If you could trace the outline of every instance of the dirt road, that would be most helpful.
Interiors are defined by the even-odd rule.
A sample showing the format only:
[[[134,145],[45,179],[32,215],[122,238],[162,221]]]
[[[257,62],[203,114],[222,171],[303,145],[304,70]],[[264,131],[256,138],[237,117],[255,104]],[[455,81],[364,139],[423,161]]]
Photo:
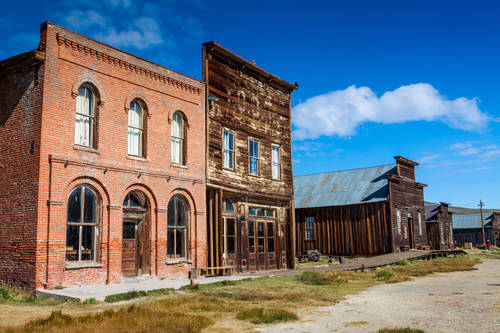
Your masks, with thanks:
[[[428,332],[500,332],[500,260],[486,260],[477,266],[478,270],[465,272],[458,272],[435,275],[431,277],[419,278],[413,281],[379,286],[372,288],[357,295],[351,295],[344,301],[332,306],[318,308],[313,312],[302,316],[302,321],[265,327],[260,331],[267,332],[375,332],[379,329],[390,327],[405,327],[418,328]]]

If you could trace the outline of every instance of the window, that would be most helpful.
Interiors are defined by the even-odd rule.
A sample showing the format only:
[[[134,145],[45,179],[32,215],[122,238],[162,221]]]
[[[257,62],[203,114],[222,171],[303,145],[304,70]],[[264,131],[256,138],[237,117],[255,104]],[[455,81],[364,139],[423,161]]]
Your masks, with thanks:
[[[276,145],[272,145],[272,178],[276,180],[280,180],[281,179],[281,175],[280,152],[280,147]]]
[[[443,223],[438,221],[440,234],[440,240],[441,244],[445,244],[444,233],[444,227]]]
[[[188,234],[187,234],[189,218],[189,206],[186,200],[181,195],[176,195],[170,199],[167,210],[168,208],[167,216],[168,214],[167,237],[167,255],[171,258],[187,258],[187,242]]]
[[[249,207],[248,215],[251,216],[270,217],[274,217],[274,210],[270,209],[266,209],[253,207]]]
[[[265,223],[263,222],[258,222],[257,226],[258,228],[257,232],[258,240],[258,253],[261,254],[265,252],[264,245],[265,247],[265,230],[264,232]]]
[[[314,238],[314,217],[306,217],[305,220],[305,233],[306,231],[305,239],[308,240],[313,240]]]
[[[96,247],[98,211],[98,204],[96,196],[92,190],[84,186],[79,186],[72,191],[68,200],[66,242],[66,261],[96,261]]]
[[[75,131],[75,139],[74,143],[82,146],[93,147],[95,118],[95,111],[96,101],[95,96],[91,90],[86,86],[81,86],[78,90],[78,94],[76,100],[76,108]]]
[[[234,133],[231,132],[227,130],[224,130],[224,136],[223,140],[224,148],[224,168],[230,169],[234,169]]]
[[[275,252],[274,249],[274,222],[268,222],[267,225],[267,251],[270,252]]]
[[[421,212],[418,212],[418,219],[419,231],[419,235],[422,236],[422,223]]]
[[[249,141],[249,170],[250,174],[259,175],[259,142],[255,140],[251,139]]]
[[[135,100],[131,102],[130,107],[128,114],[128,154],[141,157],[143,156],[144,122],[144,107],[139,101]]]
[[[225,224],[223,232],[223,239],[225,240],[223,244],[224,249],[223,250],[224,253],[233,254],[235,253],[236,245],[236,230],[235,219],[233,218],[225,218],[224,221]]]
[[[223,210],[228,213],[234,213],[235,211],[233,203],[228,199],[224,199],[223,202]]]
[[[248,221],[248,227],[249,245],[249,252],[251,253],[255,253],[255,236],[254,221]]]
[[[401,213],[399,209],[398,209],[396,213],[397,213],[397,225],[398,233],[401,234]]]
[[[184,153],[185,125],[185,120],[183,115],[179,112],[175,112],[173,116],[172,122],[171,135],[171,159],[173,163],[184,165]]]

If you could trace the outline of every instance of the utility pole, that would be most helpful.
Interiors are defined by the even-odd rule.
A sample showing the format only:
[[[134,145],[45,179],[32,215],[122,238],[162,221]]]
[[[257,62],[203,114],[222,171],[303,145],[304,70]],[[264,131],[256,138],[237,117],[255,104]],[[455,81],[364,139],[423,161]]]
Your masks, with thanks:
[[[480,207],[480,212],[481,224],[482,230],[483,242],[482,246],[486,245],[485,232],[484,225],[483,212],[483,208],[484,204],[481,199],[480,202],[478,206]]]

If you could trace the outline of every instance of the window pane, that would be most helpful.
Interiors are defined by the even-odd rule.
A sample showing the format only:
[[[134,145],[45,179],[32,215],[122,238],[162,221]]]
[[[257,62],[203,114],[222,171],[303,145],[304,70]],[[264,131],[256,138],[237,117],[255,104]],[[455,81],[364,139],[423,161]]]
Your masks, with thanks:
[[[134,128],[129,127],[128,130],[128,154],[132,155],[141,156],[142,152],[142,147],[141,149],[142,141],[142,131],[139,130]]]
[[[268,210],[270,209],[266,210],[266,216],[271,217],[275,216],[274,215],[274,211],[272,210]]]
[[[81,222],[81,192],[82,188],[80,187],[76,189],[70,194],[68,201],[68,214],[67,221],[70,222]]]
[[[130,105],[128,123],[129,126],[138,128],[142,129],[143,120],[142,113],[143,115],[142,109],[139,103],[134,101],[132,101]]]
[[[171,137],[181,138],[184,138],[184,117],[179,112],[175,112],[173,116]]]
[[[248,233],[249,237],[254,237],[255,232],[254,229],[254,223],[253,221],[249,221],[248,224]]]
[[[129,197],[129,206],[132,207],[142,207],[140,200],[134,194],[130,194]]]
[[[235,237],[233,236],[228,236],[227,239],[227,248],[228,246],[227,252],[233,254],[235,253]]]
[[[173,255],[174,253],[174,229],[170,228],[168,228],[167,233],[167,254],[169,255]]]
[[[270,237],[274,237],[274,223],[268,223],[267,226],[267,230],[268,228],[267,233],[268,233],[267,236]]]
[[[225,199],[224,202],[224,210],[227,212],[234,212],[234,207],[231,201],[227,199]]]
[[[75,144],[87,146],[91,146],[91,118],[89,117],[77,114],[76,116],[75,123]]]
[[[123,225],[123,239],[135,239],[135,223],[133,222],[124,222]]]
[[[95,246],[94,248],[95,232],[95,226],[83,226],[82,233],[82,241],[81,256],[81,260],[93,260],[94,258],[94,254]]]
[[[256,209],[252,207],[250,207],[249,210],[249,216],[255,216],[256,214]]]
[[[96,199],[94,194],[90,189],[86,188],[84,190],[85,201],[84,202],[84,223],[96,223],[97,210],[97,206]]]
[[[265,241],[264,237],[259,237],[258,240],[258,252],[260,253],[264,253],[264,245]]]
[[[265,216],[265,210],[261,208],[257,208],[257,215],[260,216]]]
[[[270,237],[269,239],[268,237],[268,247],[267,251],[270,252],[274,252],[274,237]]]
[[[171,158],[173,163],[178,163],[179,165],[182,161],[181,152],[182,154],[182,144],[180,139],[172,138],[171,147]]]
[[[187,206],[185,200],[181,197],[176,197],[177,201],[177,225],[180,226],[186,226],[187,218]]]
[[[77,261],[78,259],[79,237],[79,226],[69,225],[67,225],[66,244],[66,260],[69,261]]]
[[[176,229],[176,257],[186,257],[185,238],[185,229]]]
[[[264,222],[258,222],[258,237],[264,237]]]
[[[235,236],[236,232],[235,231],[235,220],[233,219],[226,219],[227,229],[227,235],[230,236]]]
[[[167,215],[168,213],[168,226],[175,226],[176,224],[176,210],[175,212],[176,207],[176,203],[175,201],[176,197],[174,197],[169,201],[167,211],[168,209]]]

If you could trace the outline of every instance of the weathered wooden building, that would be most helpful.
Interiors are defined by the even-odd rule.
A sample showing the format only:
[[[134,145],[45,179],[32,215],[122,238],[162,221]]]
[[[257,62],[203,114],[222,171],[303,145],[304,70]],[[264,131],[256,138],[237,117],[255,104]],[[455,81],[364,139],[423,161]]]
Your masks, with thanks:
[[[442,202],[438,204],[430,204],[425,206],[425,212],[427,236],[431,250],[450,250],[454,248],[453,240],[453,236],[452,213],[448,209],[449,204]]]
[[[478,213],[472,213],[470,214],[452,214],[454,245],[457,247],[464,247],[465,243],[470,243],[474,246],[483,245],[483,235],[481,221],[481,215]],[[489,240],[492,245],[500,246],[500,212],[495,212],[491,213],[483,213],[485,236],[485,241]]]
[[[413,248],[425,247],[428,243],[425,229],[423,189],[426,185],[415,182],[415,167],[418,163],[396,155],[396,163],[382,166],[300,176],[294,177],[295,196],[296,240],[296,249],[297,253],[315,249],[326,255],[370,255],[401,251]]]
[[[202,77],[207,86],[206,120],[207,124],[207,196],[208,274],[218,274],[228,269],[238,272],[290,268],[294,266],[293,251],[293,185],[291,139],[291,92],[297,87],[264,70],[214,42],[203,44],[202,57],[203,70]]]

